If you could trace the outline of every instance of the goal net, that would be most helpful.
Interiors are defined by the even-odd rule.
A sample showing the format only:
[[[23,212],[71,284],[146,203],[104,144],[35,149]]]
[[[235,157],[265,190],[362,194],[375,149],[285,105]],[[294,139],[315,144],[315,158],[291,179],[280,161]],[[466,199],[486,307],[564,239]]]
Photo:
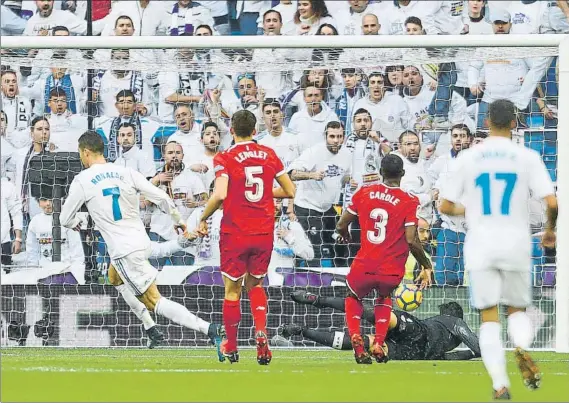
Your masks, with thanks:
[[[541,46],[494,46],[490,38],[479,48],[455,38],[454,46],[436,38],[400,46],[354,48],[330,45],[317,38],[311,48],[279,41],[279,48],[269,48],[256,38],[257,48],[230,37],[199,43],[189,38],[168,38],[169,44],[159,38],[69,38],[68,50],[55,38],[32,38],[44,44],[17,40],[2,44],[2,204],[10,191],[21,205],[22,217],[9,210],[11,220],[2,220],[2,345],[86,347],[100,346],[141,347],[147,343],[144,327],[108,280],[107,271],[110,261],[105,242],[91,219],[78,234],[58,227],[58,194],[64,199],[70,181],[81,168],[75,155],[78,137],[89,128],[103,136],[107,160],[137,169],[173,197],[191,228],[207,197],[214,177],[213,154],[231,146],[230,117],[238,109],[249,109],[257,118],[257,141],[273,148],[297,181],[298,191],[296,201],[285,201],[275,222],[275,248],[267,279],[269,336],[277,346],[314,347],[312,342],[294,336],[291,340],[277,337],[279,325],[294,323],[316,329],[344,331],[344,314],[337,310],[294,303],[289,294],[306,290],[323,297],[345,297],[345,278],[359,244],[338,244],[334,224],[359,184],[377,177],[380,157],[394,151],[404,158],[406,173],[401,186],[421,198],[419,234],[435,268],[434,285],[424,293],[423,303],[415,313],[420,319],[438,314],[438,305],[454,300],[463,306],[466,322],[477,332],[479,325],[477,312],[471,309],[462,253],[466,228],[463,222],[438,214],[437,195],[452,156],[483,141],[488,132],[485,123],[488,101],[509,97],[519,109],[518,125],[513,132],[513,140],[539,152],[552,178],[558,185],[558,133],[561,117],[559,77],[568,72],[559,62],[559,47],[552,41]],[[153,243],[151,262],[159,271],[157,282],[162,295],[182,304],[207,322],[222,323],[223,282],[219,267],[219,233],[214,230],[198,247],[182,248],[168,218],[149,202],[140,201],[141,215]],[[529,311],[537,333],[533,348],[554,349],[559,315],[556,284],[561,280],[554,252],[540,248],[538,239],[546,219],[543,205],[537,200],[530,204],[533,247],[532,274],[533,307]],[[156,315],[155,320],[166,337],[166,346],[179,347],[206,346],[207,338]],[[242,346],[253,345],[253,331],[248,299],[244,294],[239,339]],[[417,272],[417,263],[409,257],[404,282],[413,282]],[[22,228],[22,252],[13,254],[9,242],[16,239]],[[338,143],[325,132],[340,126],[343,136]],[[175,40],[186,40],[190,46],[176,45]],[[360,235],[356,226],[351,229],[356,241]],[[111,48],[102,39],[117,41]]]

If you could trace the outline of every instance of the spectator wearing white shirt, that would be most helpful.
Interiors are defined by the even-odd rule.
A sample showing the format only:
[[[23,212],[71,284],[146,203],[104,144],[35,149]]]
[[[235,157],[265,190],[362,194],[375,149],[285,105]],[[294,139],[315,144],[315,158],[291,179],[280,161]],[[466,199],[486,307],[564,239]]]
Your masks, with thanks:
[[[546,25],[549,25],[548,17],[549,7],[549,1],[523,0],[519,0],[517,1],[511,1],[507,9],[511,16],[511,20],[512,24],[510,34],[534,34],[547,33]],[[492,7],[501,7],[497,5]]]
[[[336,105],[335,112],[338,117],[346,129],[347,134],[350,132],[350,120],[354,114],[354,106],[356,102],[366,96],[366,89],[362,82],[365,77],[362,71],[358,68],[345,68],[341,70],[341,74],[343,81],[343,89],[336,101]]]
[[[136,147],[136,136],[135,134],[137,129],[135,125],[128,122],[119,124],[117,139],[119,150],[118,156],[114,163],[125,167],[129,167],[143,174],[148,180],[154,177],[156,173],[156,167],[154,161],[148,159],[148,157],[140,148]]]
[[[4,5],[0,5],[0,36],[18,36],[22,34],[26,27],[27,21],[15,13],[9,8]]]
[[[7,178],[0,178],[0,201],[1,219],[0,223],[1,227],[1,234],[0,238],[1,246],[1,265],[12,265],[12,255],[20,253],[22,249],[22,234],[23,226],[22,205],[18,190]],[[15,239],[12,241],[10,232],[13,228]]]
[[[79,137],[88,129],[87,117],[73,113],[68,108],[67,93],[62,87],[55,87],[50,92],[48,98],[48,103],[49,111],[46,115],[49,121],[51,133],[50,140],[54,144],[56,152],[77,152],[78,142]]]
[[[282,23],[282,35],[294,35],[296,30],[296,26],[294,22],[294,18],[297,8],[296,1],[288,0],[281,0],[278,5],[272,8],[272,10],[276,11],[280,14]]]
[[[464,267],[463,250],[466,231],[466,224],[464,217],[454,216],[449,216],[441,214],[442,223],[441,228],[437,235],[437,252],[434,257],[434,272],[435,280],[438,285],[445,285],[458,286],[463,285],[464,277]],[[470,147],[472,143],[473,137],[467,125],[458,124],[451,127],[451,141],[452,147],[450,152],[440,156],[432,163],[428,170],[428,174],[433,185],[433,199],[437,201],[439,191],[448,179],[451,168],[452,161],[458,156],[460,152]]]
[[[351,177],[350,187],[344,193],[344,205],[348,205],[352,194],[355,190],[365,182],[379,181],[379,170],[382,156],[386,155],[391,152],[391,148],[387,140],[381,136],[378,132],[372,130],[372,121],[371,114],[365,108],[361,108],[355,111],[352,124],[352,130],[346,138],[344,146],[352,154]]]
[[[464,17],[464,21],[465,25],[468,25],[468,34],[473,35],[494,34],[493,33],[492,25],[488,21],[486,17],[487,5],[487,0],[468,0],[468,10]]]
[[[78,17],[69,11],[54,9],[54,0],[36,0],[37,12],[28,20],[23,34],[29,36],[45,36],[50,35],[53,27],[58,26],[64,26],[74,35],[85,35],[87,31],[87,21]],[[95,35],[100,31],[99,25],[95,23]]]
[[[118,17],[124,15],[129,16],[134,24],[134,35],[141,36],[145,36],[166,35],[170,20],[168,15],[161,1],[155,0],[120,0],[114,4],[111,11],[108,16],[103,19],[106,24],[102,32],[102,36],[108,36],[114,34],[115,23]]]
[[[333,111],[323,100],[323,91],[311,83],[304,90],[304,100],[306,104],[306,108],[300,110],[293,115],[290,120],[289,129],[299,134],[301,152],[312,146],[321,142],[323,134],[327,125],[331,122],[340,120]]]
[[[565,0],[557,0],[556,7],[551,0],[549,3],[549,27],[556,33],[569,33],[569,1]]]
[[[420,204],[420,215],[426,219],[430,223],[433,216],[433,210],[432,206],[433,198],[433,192],[431,188],[431,182],[427,172],[427,165],[425,160],[420,156],[421,152],[421,145],[419,137],[415,132],[408,130],[402,133],[399,138],[399,150],[394,153],[403,159],[404,164],[405,174],[401,181],[401,188],[406,191],[418,197]]]
[[[32,88],[27,89],[29,93],[35,101],[34,111],[35,115],[47,114],[51,113],[49,102],[51,92],[56,89],[63,91],[66,98],[66,109],[69,114],[81,114],[86,112],[87,88],[87,75],[83,72],[75,71],[65,68],[56,67],[55,62],[53,62],[55,67],[45,68],[37,72],[37,78]],[[57,60],[65,55],[54,54],[51,58]]]
[[[0,162],[0,177],[6,177],[14,181],[14,173],[13,162],[12,157],[15,150],[14,146],[7,140],[6,135],[7,121],[7,117],[4,111],[0,109],[0,153],[1,157]]]
[[[229,19],[229,13],[227,1],[211,0],[202,0],[198,3],[205,7],[209,10],[214,22],[213,25],[214,30],[220,35],[231,35],[231,29]]]
[[[403,72],[403,98],[408,107],[411,120],[408,127],[414,127],[414,130],[419,130],[428,126],[429,116],[428,108],[436,92],[424,85],[424,81],[420,71],[416,66],[406,66]]]
[[[436,71],[431,73],[431,81],[427,83],[428,91],[421,92],[426,97],[429,91],[433,91],[428,107],[427,112],[429,116],[428,122],[419,123],[418,127],[432,127],[446,129],[449,127],[448,119],[451,99],[452,97],[452,87],[457,79],[456,65],[452,62],[437,64],[435,68],[429,69],[430,65],[425,65],[419,69],[426,73],[431,69]],[[418,17],[410,17],[405,21],[406,31],[407,35],[427,35],[423,26],[423,22]],[[422,74],[418,71],[413,73],[421,75],[421,86],[423,85]],[[415,126],[415,130],[418,130],[416,119],[411,127]]]
[[[36,266],[43,267],[47,266],[52,262],[53,250],[53,204],[51,199],[42,198],[37,200],[42,211],[33,218],[29,224],[26,239],[26,262],[27,266]],[[61,246],[61,262],[75,266],[80,266],[85,264],[85,257],[79,232],[63,227],[60,234]]]
[[[334,249],[334,240],[332,236],[335,230],[337,215],[334,205],[338,202],[343,187],[349,180],[352,157],[351,153],[343,147],[344,139],[344,129],[339,121],[332,121],[327,123],[321,135],[325,136],[325,141],[321,141],[304,151],[288,168],[291,173],[291,179],[298,182],[296,196],[294,200],[294,212],[299,222],[307,233],[315,250],[315,259],[334,259],[338,257]]]
[[[241,109],[247,110],[253,113],[257,120],[257,131],[261,131],[264,130],[264,124],[262,118],[262,113],[261,106],[265,96],[265,91],[257,86],[256,76],[253,74],[245,73],[239,75],[237,78],[237,91]]]
[[[293,161],[300,156],[301,145],[299,137],[297,133],[287,128],[283,125],[284,116],[279,102],[275,99],[265,99],[263,106],[263,118],[266,129],[258,134],[255,139],[258,143],[273,149],[283,164],[284,168],[287,169]]]
[[[469,72],[469,84],[471,93],[475,96],[484,93],[478,109],[477,118],[477,128],[484,128],[489,104],[498,99],[507,99],[512,101],[518,110],[523,112],[518,114],[518,122],[521,126],[525,126],[525,114],[538,84],[550,63],[551,58],[545,57],[530,58],[501,59],[496,61],[471,61]],[[494,35],[509,34],[512,26],[510,12],[496,8],[490,8],[490,19],[493,24]]]
[[[422,25],[428,34],[436,33],[433,11],[434,11],[430,1],[418,0],[395,0],[386,13],[389,25],[388,34],[395,35],[405,34],[406,30],[405,25],[406,20],[410,17],[417,17],[422,21]]]
[[[156,172],[156,166],[154,161],[148,158],[148,155],[136,146],[136,126],[129,122],[125,122],[120,124],[117,137],[118,149],[118,158],[113,162],[118,165],[131,168],[141,173],[149,180],[155,176]],[[139,214],[145,225],[148,228],[150,224],[151,214],[143,196],[140,196],[140,210]]]
[[[136,105],[135,96],[131,90],[121,90],[115,95],[115,101],[116,117],[106,120],[96,131],[106,140],[107,146],[107,160],[112,163],[119,157],[118,133],[121,123],[130,123],[134,125],[136,129],[136,147],[140,148],[151,162],[154,158],[154,150],[152,140],[158,130],[159,126],[157,122],[145,118],[141,118],[136,109]]]
[[[379,35],[382,27],[376,14],[366,14],[362,17],[361,24],[361,33],[364,35]]]
[[[196,28],[201,25],[214,26],[214,21],[209,9],[203,6],[198,2],[190,0],[178,0],[174,5],[170,13],[171,19],[168,30],[169,36],[189,35],[193,35]]]
[[[174,114],[177,127],[177,131],[172,134],[168,139],[168,142],[175,142],[181,145],[184,151],[184,159],[183,161],[186,166],[190,166],[192,156],[200,152],[203,148],[200,138],[201,138],[201,128],[199,124],[195,122],[193,113],[190,107],[184,104],[179,104],[176,109]]]
[[[165,145],[163,154],[165,163],[164,168],[150,181],[156,186],[167,192],[174,202],[180,213],[183,220],[187,220],[196,207],[203,206],[207,198],[207,191],[202,181],[199,177],[183,164],[184,155],[184,151],[181,145],[175,142],[170,142]],[[150,233],[149,234],[151,240],[158,242],[165,242],[176,238],[177,234],[171,224],[171,219],[169,214],[163,212],[155,207],[151,217]],[[193,257],[183,252],[175,254],[169,258],[170,262],[174,265],[187,265],[193,263]],[[165,263],[165,259],[159,259],[153,263],[161,266]]]
[[[368,96],[357,101],[354,106],[354,111],[363,108],[369,111],[373,120],[373,129],[378,131],[391,143],[397,143],[399,134],[408,127],[410,121],[410,117],[408,108],[402,97],[388,90],[385,85],[386,79],[382,73],[374,72],[369,75],[368,80]]]
[[[133,70],[101,70],[95,77],[93,87],[94,94],[93,97],[97,104],[97,115],[103,117],[116,117],[118,113],[114,105],[116,101],[116,95],[119,91],[126,90],[130,91],[135,95],[137,113],[143,116],[147,116],[151,114],[152,110],[152,103],[150,97],[150,90],[142,72]],[[130,49],[113,49],[111,52],[111,59],[120,63],[130,60]]]
[[[15,171],[14,183],[21,198],[23,212],[31,218],[41,211],[37,202],[31,195],[31,191],[29,179],[29,168],[31,159],[35,156],[43,153],[47,151],[54,151],[55,147],[50,141],[50,125],[47,117],[43,116],[38,116],[33,119],[30,125],[31,146],[18,149],[13,155]]]
[[[163,123],[170,123],[174,121],[173,114],[175,105],[181,103],[190,105],[195,116],[200,119],[207,117],[217,123],[221,128],[223,124],[223,119],[227,118],[239,109],[239,103],[230,78],[225,74],[209,72],[205,72],[206,68],[200,64],[208,64],[213,57],[218,63],[224,55],[213,50],[195,50],[184,48],[177,51],[176,58],[183,64],[189,64],[190,68],[176,71],[160,72],[158,76],[159,88],[158,87],[159,99],[158,114]],[[203,25],[196,28],[194,36],[212,36],[212,31],[209,26]]]
[[[296,27],[294,35],[315,35],[320,26],[326,23],[336,26],[336,23],[333,17],[329,13],[324,0],[299,0],[297,4],[297,10],[294,17],[294,22]]]
[[[201,150],[192,153],[192,154],[188,159],[189,163],[188,164],[189,169],[200,177],[206,189],[209,189],[214,181],[215,177],[213,162],[214,157],[220,152],[221,133],[217,125],[213,122],[205,122],[201,131],[201,142],[203,146]]]
[[[9,70],[3,70],[0,76],[1,81],[2,109],[7,117],[6,138],[17,148],[23,147],[29,144],[29,138],[23,131],[27,131],[31,118],[32,109],[30,100],[26,97],[20,95],[18,81],[16,72]]]
[[[304,99],[305,95],[303,90],[309,86],[314,85],[322,91],[322,99],[333,111],[336,106],[336,99],[341,95],[341,85],[337,85],[335,73],[330,70],[322,68],[313,68],[305,70],[300,78],[298,86],[289,92],[282,95],[279,99],[282,105],[282,109],[285,115],[285,122],[290,123],[290,119],[293,114],[306,108],[306,103]],[[314,52],[319,51],[316,48]]]
[[[362,35],[362,22],[365,15],[375,15],[377,20],[383,13],[380,4],[370,4],[369,0],[349,0],[347,9],[333,15],[337,24],[339,35]],[[378,25],[381,26],[381,25],[378,20]]]
[[[277,72],[271,71],[258,71],[255,78],[259,87],[264,88],[266,97],[277,98],[293,88],[293,75],[291,71],[286,70],[282,70]],[[269,63],[280,63],[284,64],[288,59],[293,60],[295,56],[294,52],[289,49],[254,49],[252,62],[256,64]],[[281,29],[283,28],[282,15],[277,11],[272,9],[265,12],[263,16],[263,35],[268,36],[278,36],[282,35]]]
[[[426,31],[430,34],[458,35],[468,32],[463,20],[463,17],[465,13],[465,4],[464,0],[437,0],[427,2],[433,8],[432,15],[433,13],[434,28],[434,32]]]

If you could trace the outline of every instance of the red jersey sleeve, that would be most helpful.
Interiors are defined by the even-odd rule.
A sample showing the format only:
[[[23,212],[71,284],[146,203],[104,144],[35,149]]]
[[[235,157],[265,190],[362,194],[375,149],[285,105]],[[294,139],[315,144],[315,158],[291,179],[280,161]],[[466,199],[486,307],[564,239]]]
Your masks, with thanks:
[[[353,194],[350,203],[347,208],[347,211],[352,214],[357,216],[358,214],[358,208],[360,204],[360,200],[361,198],[362,188],[360,188]]]
[[[224,157],[222,153],[218,153],[214,158],[213,162],[214,168],[215,177],[217,178],[222,176],[229,177],[227,164]]]
[[[418,219],[417,215],[419,207],[420,207],[418,198],[411,195],[407,204],[405,220],[405,226],[418,226]]]

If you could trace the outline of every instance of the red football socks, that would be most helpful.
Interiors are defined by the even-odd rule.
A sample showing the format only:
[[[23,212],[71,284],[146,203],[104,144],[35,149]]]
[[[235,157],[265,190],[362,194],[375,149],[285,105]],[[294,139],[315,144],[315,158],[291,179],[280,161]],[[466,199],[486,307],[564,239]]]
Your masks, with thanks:
[[[345,300],[345,306],[346,322],[350,336],[350,339],[355,334],[361,334],[361,317],[363,313],[363,306],[361,301],[356,298],[352,296],[348,296]]]
[[[390,297],[385,298],[381,297],[375,299],[374,304],[375,326],[375,338],[374,342],[381,345],[384,343],[389,326],[390,319],[392,307],[392,301]]]
[[[264,288],[260,286],[256,286],[251,289],[248,293],[251,307],[251,311],[253,316],[256,333],[260,331],[264,332],[266,335],[267,309],[267,297]]]
[[[227,352],[237,351],[237,339],[238,329],[239,323],[241,319],[241,312],[240,301],[233,301],[225,299],[223,303],[222,313],[223,315],[223,322],[225,327],[227,339]]]

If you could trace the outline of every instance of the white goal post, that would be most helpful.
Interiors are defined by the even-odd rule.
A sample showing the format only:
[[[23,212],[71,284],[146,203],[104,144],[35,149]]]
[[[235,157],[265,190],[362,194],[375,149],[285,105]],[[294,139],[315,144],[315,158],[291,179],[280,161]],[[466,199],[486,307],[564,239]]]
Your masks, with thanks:
[[[1,50],[12,49],[176,49],[182,48],[205,49],[255,49],[259,48],[324,49],[368,49],[381,50],[385,50],[387,57],[399,61],[412,63],[416,54],[410,55],[401,53],[401,49],[443,49],[442,56],[434,59],[434,63],[453,60],[453,54],[444,55],[444,49],[462,49],[473,58],[504,58],[503,54],[514,55],[519,58],[535,56],[533,49],[545,49],[544,54],[555,54],[559,56],[559,88],[557,142],[558,155],[557,164],[557,188],[560,207],[557,234],[557,260],[555,306],[555,351],[569,354],[569,35],[551,35],[519,35],[405,36],[252,36],[172,37],[162,36],[140,37],[94,37],[74,36],[66,37],[48,36],[44,37],[12,36],[1,38]],[[226,65],[227,71],[243,71],[247,70],[233,65]],[[382,60],[377,59],[377,65],[386,63]],[[29,62],[32,67],[35,63],[32,58]],[[90,68],[97,69],[102,67],[95,66]],[[7,54],[3,58],[11,59]],[[156,68],[151,64],[149,68]],[[163,62],[166,66],[168,61]]]

